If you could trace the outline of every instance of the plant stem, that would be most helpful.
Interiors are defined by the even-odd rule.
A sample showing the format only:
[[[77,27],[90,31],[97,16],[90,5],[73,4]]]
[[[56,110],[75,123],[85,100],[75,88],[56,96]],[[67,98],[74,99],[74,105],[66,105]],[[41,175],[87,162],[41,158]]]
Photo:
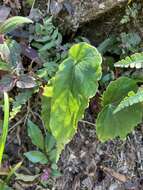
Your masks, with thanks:
[[[9,117],[9,100],[8,95],[5,91],[4,94],[4,119],[3,126],[2,135],[0,139],[0,166],[1,166],[3,154],[5,146],[7,136],[8,132]]]

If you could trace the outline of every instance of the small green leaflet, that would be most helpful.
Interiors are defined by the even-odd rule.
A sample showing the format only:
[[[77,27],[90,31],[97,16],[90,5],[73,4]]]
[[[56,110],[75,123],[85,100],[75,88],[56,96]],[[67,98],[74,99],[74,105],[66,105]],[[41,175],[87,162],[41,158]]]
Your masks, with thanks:
[[[130,56],[128,56],[124,59],[121,60],[114,64],[115,67],[120,67],[127,68],[131,67],[129,68],[134,68],[138,69],[143,68],[143,52],[141,53],[136,53]]]
[[[34,124],[31,120],[28,120],[27,124],[28,130],[28,136],[30,137],[33,144],[42,150],[44,150],[44,139],[41,131],[38,126]]]
[[[15,17],[10,18],[5,21],[0,27],[0,34],[4,34],[10,32],[19,26],[23,25],[21,24],[25,24],[28,23],[26,24],[33,23],[33,21],[28,18],[19,16],[15,16]]]
[[[114,111],[114,114],[126,108],[127,107],[131,106],[138,103],[143,102],[143,91],[141,91],[143,90],[139,91],[136,93],[132,93],[132,95],[130,95],[124,98],[117,107]]]
[[[44,156],[46,155],[39,151],[31,151],[24,153],[24,154],[30,161],[34,163],[47,164],[48,162],[48,160],[46,156]]]
[[[51,102],[50,123],[50,129],[57,142],[58,157],[64,147],[72,138],[76,132],[77,128],[77,123],[83,116],[85,108],[88,106],[89,98],[95,95],[98,87],[98,81],[101,77],[101,65],[102,59],[100,54],[97,49],[92,46],[88,44],[83,42],[72,46],[69,51],[69,55],[67,59],[59,66],[59,70],[56,74],[54,79],[53,88],[53,94]]]
[[[114,111],[118,106],[122,100],[122,99],[126,97],[131,90],[135,92],[137,91],[137,86],[134,80],[130,79],[126,77],[121,77],[115,81],[111,82],[106,90],[103,95],[103,108],[99,114],[96,123],[96,131],[99,139],[102,141],[110,140],[116,137],[121,137],[119,138],[124,139],[126,137],[128,133],[130,133],[137,124],[141,123],[142,119],[142,108],[141,104],[135,104],[120,111],[114,114]]]

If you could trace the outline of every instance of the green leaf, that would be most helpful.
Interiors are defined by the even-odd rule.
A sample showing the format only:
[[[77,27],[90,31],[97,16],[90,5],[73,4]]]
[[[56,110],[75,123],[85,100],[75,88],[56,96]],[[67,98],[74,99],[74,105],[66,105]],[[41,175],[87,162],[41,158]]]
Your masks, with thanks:
[[[99,114],[96,123],[96,128],[97,134],[100,140],[104,141],[112,139],[116,137],[121,137],[119,138],[124,139],[127,135],[129,133],[133,130],[134,127],[142,121],[142,109],[141,104],[136,104],[132,106],[128,107],[127,107],[121,111],[114,114],[114,111],[118,105],[119,105],[123,98],[125,98],[131,90],[135,92],[137,91],[137,86],[134,80],[130,79],[126,77],[121,77],[115,81],[110,83],[106,91],[104,92],[103,97],[103,104],[104,108],[102,110]]]
[[[59,171],[55,169],[56,170],[52,170],[51,175],[51,176],[55,177],[59,177],[63,175],[59,172],[61,171]]]
[[[4,182],[0,180],[0,190],[13,190],[13,189],[7,186]]]
[[[5,147],[7,137],[8,133],[9,119],[9,98],[7,93],[5,91],[4,94],[4,118],[3,125],[2,134],[0,138],[0,166],[1,166],[3,155]]]
[[[23,154],[32,162],[35,163],[47,164],[48,162],[48,160],[46,156],[44,156],[46,155],[39,151],[30,151]]]
[[[50,118],[51,106],[51,102],[53,91],[53,87],[49,86],[45,86],[43,89],[43,92],[41,100],[42,107],[41,116],[45,126],[48,130],[49,132],[50,130],[49,124]]]
[[[15,17],[10,18],[5,21],[0,27],[0,34],[2,34],[10,32],[16,28],[22,25],[22,24],[26,24],[33,23],[32,20],[31,20],[28,18],[19,16],[15,16]]]
[[[116,105],[129,93],[127,92],[133,91],[137,91],[138,88],[135,81],[134,80],[127,77],[120,77],[119,79],[114,81],[110,83],[106,90],[103,94],[102,98],[102,102],[103,106],[105,106],[109,104],[116,104]]]
[[[6,71],[10,71],[11,70],[10,66],[6,63],[2,61],[0,61],[0,70]]]
[[[140,104],[137,104],[133,106],[126,108],[120,112],[119,112],[115,114],[113,113],[116,107],[110,104],[110,105],[105,106],[98,116],[96,123],[96,131],[99,139],[104,142],[104,141],[114,139],[115,137],[119,137],[124,140],[128,133],[130,133],[134,128],[138,124],[142,122],[142,108]]]
[[[52,149],[54,150],[50,151],[49,155],[49,159],[52,163],[56,163],[57,157],[57,152],[58,154],[57,149]]]
[[[127,56],[126,58],[119,61],[115,63],[115,67],[121,67],[126,68],[131,67],[129,68],[134,68],[138,69],[143,68],[143,52],[141,53],[136,53],[130,56]]]
[[[138,103],[143,102],[143,91],[138,91],[137,93],[133,93],[128,95],[128,96],[123,99],[114,111],[114,114],[126,108],[127,107],[131,106]]]
[[[51,131],[57,142],[58,154],[59,155],[64,147],[64,145],[68,143],[76,132],[77,128],[77,123],[83,116],[85,108],[88,106],[89,98],[95,95],[98,87],[98,81],[101,77],[101,64],[102,60],[101,56],[97,50],[97,49],[90,45],[86,43],[80,43],[71,47],[68,58],[59,66],[59,71],[56,73],[55,78],[53,85],[53,95],[51,103],[50,123],[50,127]]]
[[[31,120],[28,120],[27,124],[28,130],[28,136],[30,137],[33,144],[42,150],[44,150],[44,139],[41,131],[38,126],[34,124]]]
[[[117,39],[114,37],[110,37],[106,39],[97,47],[99,48],[97,48],[100,53],[105,54],[109,49],[111,47],[117,42]]]
[[[48,132],[45,138],[45,144],[46,152],[50,152],[54,147],[56,145],[56,141],[55,138],[50,134]]]

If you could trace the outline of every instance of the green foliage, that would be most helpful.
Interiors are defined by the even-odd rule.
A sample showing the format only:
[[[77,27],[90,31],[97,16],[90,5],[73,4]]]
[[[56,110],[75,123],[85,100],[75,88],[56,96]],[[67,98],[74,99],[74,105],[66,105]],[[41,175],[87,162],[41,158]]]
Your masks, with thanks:
[[[113,46],[114,46],[115,43],[117,43],[117,39],[116,38],[112,36],[113,37],[110,37],[104,40],[98,47],[98,51],[103,54],[107,52],[109,49],[110,48]]]
[[[10,119],[13,119],[16,115],[16,114],[20,112],[23,105],[25,105],[27,101],[31,98],[34,92],[33,90],[26,90],[20,93],[16,96],[15,97],[15,98],[12,103],[12,109],[10,113]]]
[[[47,132],[45,139],[45,150],[48,154],[51,150],[52,151],[56,144],[56,141],[54,137],[48,133]]]
[[[135,104],[137,104],[143,101],[143,91],[142,90],[140,91],[136,92],[138,93],[130,92],[129,92],[128,96],[123,99],[114,111],[114,114],[122,110]]]
[[[138,33],[136,32],[131,32],[127,33],[123,32],[118,36],[112,36],[106,39],[98,46],[98,51],[99,49],[100,53],[105,54],[107,52],[114,55],[115,54],[121,57],[122,57],[129,54],[130,53],[134,53],[140,50],[141,39]]]
[[[48,160],[46,156],[44,156],[46,155],[39,151],[30,151],[28,152],[27,152],[24,154],[31,162],[36,163],[47,164],[48,162]]]
[[[48,18],[46,18],[44,19],[42,24],[36,22],[34,34],[32,36],[31,34],[32,46],[34,47],[38,50],[39,54],[39,56],[43,64],[41,68],[37,71],[37,75],[47,81],[52,77],[53,77],[58,69],[59,62],[60,63],[67,55],[68,44],[66,45],[62,45],[62,36],[57,27],[54,26],[52,22],[52,17]]]
[[[1,166],[3,154],[5,146],[7,136],[8,132],[9,117],[9,100],[8,95],[5,91],[4,94],[4,118],[3,125],[2,134],[0,138],[0,166]]]
[[[33,21],[28,18],[19,16],[15,16],[15,17],[10,18],[5,21],[5,22],[1,24],[0,29],[0,34],[4,34],[10,32],[19,26],[23,25],[21,24],[26,24],[33,23],[31,22]]]
[[[122,48],[122,54],[126,54],[125,55],[131,52],[134,53],[137,51],[138,51],[139,47],[140,42],[141,44],[141,39],[138,33],[134,32],[131,32],[127,33],[123,32],[122,34],[121,32],[119,39],[117,40],[121,42],[120,48]]]
[[[115,114],[114,115],[115,106],[111,104],[110,104],[106,106],[105,106],[98,116],[96,123],[97,134],[100,141],[101,140],[103,142],[105,141],[114,139],[115,137],[119,137],[124,140],[129,133],[132,132],[132,131],[137,124],[141,123],[142,119],[142,109],[141,105],[138,104],[134,106],[130,106],[130,107],[123,110],[122,111]]]
[[[46,128],[46,130],[47,128],[49,132],[50,130],[49,124],[50,118],[51,106],[51,102],[53,91],[53,87],[49,86],[45,86],[43,89],[43,94],[41,98],[41,108],[42,106],[41,115],[42,119]]]
[[[55,176],[59,176],[60,174],[56,163],[59,157],[61,152],[65,146],[73,137],[77,130],[78,121],[82,119],[85,110],[88,106],[91,97],[95,96],[98,88],[98,83],[100,79],[100,90],[104,89],[110,81],[118,77],[118,72],[114,74],[114,59],[110,54],[103,67],[103,73],[105,73],[101,79],[102,72],[101,67],[102,58],[100,54],[110,53],[117,56],[123,57],[127,54],[137,51],[142,40],[136,32],[122,33],[117,37],[110,37],[104,41],[99,45],[98,50],[94,47],[84,42],[76,44],[71,47],[72,43],[62,44],[62,37],[57,27],[52,24],[52,17],[43,20],[43,23],[36,23],[34,33],[30,36],[31,45],[37,49],[41,62],[41,64],[35,66],[31,64],[27,71],[22,64],[20,45],[15,41],[8,38],[0,46],[0,70],[2,74],[0,82],[0,92],[10,91],[14,86],[18,87],[19,94],[12,99],[11,106],[10,119],[14,118],[15,116],[32,96],[35,92],[39,91],[38,95],[42,94],[41,99],[41,114],[38,118],[38,124],[42,123],[43,128],[41,128],[29,119],[27,123],[28,135],[35,149],[24,154],[27,159],[31,162],[47,166],[50,171],[50,175]],[[143,92],[138,90],[140,84],[136,84],[143,81],[131,79],[127,77],[121,77],[109,84],[102,96],[102,109],[97,118],[96,125],[96,130],[99,140],[104,141],[113,139],[116,137],[123,139],[142,121],[142,110]],[[143,67],[143,53],[137,53],[121,60],[115,63],[115,67],[136,68],[138,69]],[[14,17],[3,23],[0,29],[1,33],[8,33],[16,27],[24,23],[31,23],[30,19],[18,17]],[[4,120],[3,131],[0,141],[0,152],[1,160],[3,152],[7,134],[9,115],[9,108],[8,99],[5,92]],[[33,180],[38,176],[25,176],[21,175],[19,179]],[[36,119],[31,115],[32,109],[27,117]],[[78,42],[82,39],[77,39],[74,41]],[[123,75],[130,75],[130,73],[127,74],[123,73]],[[33,87],[38,86],[38,90]],[[66,52],[69,47],[69,53]]]
[[[50,133],[46,132],[45,137],[42,133],[42,132],[36,124],[35,124],[30,120],[29,119],[27,123],[28,131],[28,135],[30,138],[33,144],[39,149],[41,149],[41,151],[33,151],[27,152],[24,154],[31,162],[36,163],[45,164],[49,164],[51,171],[51,175],[54,176],[55,176],[56,173],[59,174],[58,168],[56,164],[57,152],[56,145],[56,141],[55,139]],[[53,167],[54,166],[56,167]]]
[[[121,60],[116,63],[115,62],[115,67],[121,67],[126,68],[131,67],[129,68],[134,68],[138,69],[143,68],[143,53],[136,53],[130,56],[125,57],[127,58]]]
[[[42,150],[44,150],[44,139],[41,131],[38,127],[38,126],[33,123],[32,121],[28,120],[27,124],[28,128],[28,134],[32,141],[32,143]]]
[[[125,15],[123,17],[120,22],[121,24],[125,24],[134,20],[136,20],[139,13],[140,8],[141,10],[141,5],[138,3],[133,3],[132,6],[128,5],[125,11]]]
[[[0,70],[7,71],[9,71],[11,69],[9,65],[6,63],[2,61],[0,61]]]
[[[58,157],[64,147],[72,138],[76,131],[78,122],[83,116],[85,108],[88,106],[89,98],[95,95],[98,87],[98,81],[101,77],[101,65],[102,59],[100,55],[96,49],[90,45],[86,43],[80,43],[73,46],[69,51],[69,55],[67,59],[59,66],[59,70],[56,74],[53,83],[53,92],[51,102],[50,120],[49,123],[50,130],[57,142]],[[47,104],[50,102],[48,100]]]
[[[102,100],[102,104],[104,108],[106,105],[113,104],[117,105],[128,93],[128,92],[133,91],[137,91],[137,89],[138,89],[135,81],[129,78],[125,77],[121,77],[115,81],[111,82],[104,93],[103,92]]]
[[[116,138],[114,137],[119,137],[123,139],[127,136],[128,132],[129,134],[137,124],[141,123],[142,119],[142,108],[141,104],[136,104],[129,106],[131,107],[126,107],[121,111],[114,113],[115,109],[119,106],[122,99],[126,97],[130,91],[132,91],[136,92],[137,90],[137,86],[134,80],[130,79],[126,77],[121,77],[115,81],[110,83],[106,91],[104,92],[103,96],[102,105],[103,103],[103,108],[99,114],[96,123],[96,128],[97,134],[100,140],[104,141]]]
[[[13,190],[13,189],[7,186],[4,182],[0,180],[0,189],[3,190]]]

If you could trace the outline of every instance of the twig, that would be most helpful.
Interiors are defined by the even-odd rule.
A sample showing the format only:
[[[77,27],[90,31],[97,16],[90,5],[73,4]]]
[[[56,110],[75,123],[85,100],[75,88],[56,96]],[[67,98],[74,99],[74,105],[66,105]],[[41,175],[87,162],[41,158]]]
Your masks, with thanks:
[[[83,120],[79,120],[79,122],[83,123],[96,127],[96,125],[90,122]]]
[[[26,118],[24,117],[26,116],[22,117],[19,121],[9,128],[9,132],[10,132],[18,125],[22,123],[22,121]]]
[[[45,134],[46,136],[47,132],[46,134],[46,128],[43,121],[41,117],[37,112],[33,112],[34,115],[35,113],[36,117],[37,115],[40,120],[41,120],[42,124]]]

